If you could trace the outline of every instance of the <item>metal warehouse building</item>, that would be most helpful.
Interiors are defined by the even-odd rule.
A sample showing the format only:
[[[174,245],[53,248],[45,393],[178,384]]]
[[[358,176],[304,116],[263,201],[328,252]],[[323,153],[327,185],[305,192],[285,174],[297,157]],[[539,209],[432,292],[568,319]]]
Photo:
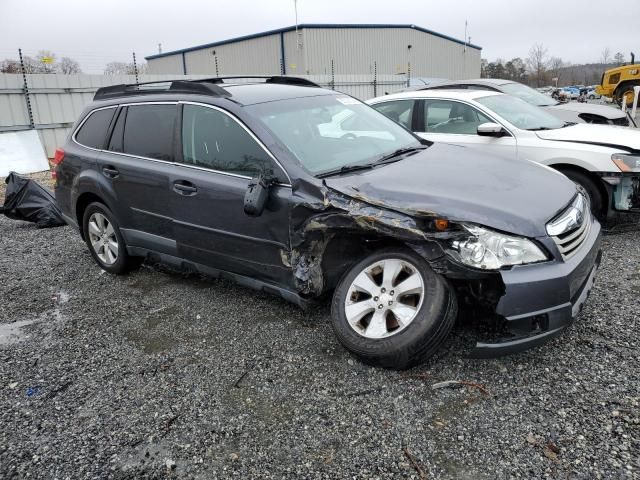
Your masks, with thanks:
[[[348,25],[318,24],[303,24],[221,41],[146,57],[149,74],[208,74],[215,75],[286,74],[290,75],[343,74],[372,74],[375,68],[377,74],[407,74],[413,77],[462,78],[475,78],[480,77],[481,47],[414,25],[380,25],[370,24]]]

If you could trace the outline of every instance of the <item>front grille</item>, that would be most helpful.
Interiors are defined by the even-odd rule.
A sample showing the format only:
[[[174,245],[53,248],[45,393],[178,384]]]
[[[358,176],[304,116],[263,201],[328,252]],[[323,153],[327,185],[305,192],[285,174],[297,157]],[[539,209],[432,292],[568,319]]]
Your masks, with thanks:
[[[588,238],[592,223],[589,201],[580,193],[577,198],[568,209],[547,225],[547,229],[558,248],[564,260],[568,259],[578,252],[584,242]],[[563,231],[559,232],[555,231],[561,225],[566,225]]]

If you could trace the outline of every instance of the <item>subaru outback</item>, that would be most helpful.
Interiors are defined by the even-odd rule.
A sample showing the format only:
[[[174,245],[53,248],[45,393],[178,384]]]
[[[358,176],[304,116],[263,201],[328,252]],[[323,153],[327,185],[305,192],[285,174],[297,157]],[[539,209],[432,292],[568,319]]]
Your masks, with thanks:
[[[492,328],[479,330],[474,355],[489,356],[518,351],[541,343],[563,331],[580,311],[592,286],[600,257],[600,225],[591,214],[586,196],[563,175],[531,162],[485,155],[467,148],[425,141],[360,101],[299,78],[277,76],[246,79],[241,83],[229,78],[113,86],[99,89],[55,158],[56,198],[68,224],[77,226],[96,263],[109,273],[121,274],[143,257],[187,270],[234,280],[243,285],[276,294],[303,307],[332,293],[331,320],[336,336],[345,347],[367,363],[397,369],[408,368],[432,356],[449,334],[462,306]]]

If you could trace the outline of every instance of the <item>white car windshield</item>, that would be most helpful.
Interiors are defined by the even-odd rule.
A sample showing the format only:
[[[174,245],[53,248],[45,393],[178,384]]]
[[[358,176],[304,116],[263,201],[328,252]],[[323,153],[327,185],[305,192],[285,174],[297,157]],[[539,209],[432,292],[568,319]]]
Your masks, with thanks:
[[[568,124],[551,115],[539,107],[534,106],[518,98],[508,95],[492,95],[479,98],[475,100],[506,120],[516,127],[525,130],[548,130],[562,128]]]
[[[533,105],[540,106],[550,106],[559,104],[554,99],[537,91],[532,88],[522,84],[513,82],[515,83],[508,83],[501,85],[501,91],[519,98]]]
[[[308,171],[315,175],[336,171],[344,167],[370,164],[384,157],[400,150],[423,147],[419,140],[404,128],[369,106],[353,98],[342,95],[320,95],[318,96],[296,98],[253,105],[247,108],[248,112],[259,119],[266,127],[298,160]]]

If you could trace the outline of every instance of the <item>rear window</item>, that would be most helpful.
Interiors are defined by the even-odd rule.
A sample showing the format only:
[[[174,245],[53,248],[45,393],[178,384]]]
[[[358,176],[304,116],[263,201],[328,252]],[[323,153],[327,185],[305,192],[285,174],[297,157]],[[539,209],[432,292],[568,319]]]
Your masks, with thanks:
[[[116,108],[109,108],[92,112],[83,123],[75,137],[77,142],[84,146],[97,149],[102,149],[104,146],[108,128]]]
[[[174,125],[177,107],[172,104],[151,104],[143,105],[127,106],[126,119],[122,119],[123,125],[120,120],[116,126],[110,147],[115,151],[120,151],[117,145],[119,139],[118,136],[123,126],[122,151],[128,154],[150,158],[170,161],[173,157],[173,145]]]

